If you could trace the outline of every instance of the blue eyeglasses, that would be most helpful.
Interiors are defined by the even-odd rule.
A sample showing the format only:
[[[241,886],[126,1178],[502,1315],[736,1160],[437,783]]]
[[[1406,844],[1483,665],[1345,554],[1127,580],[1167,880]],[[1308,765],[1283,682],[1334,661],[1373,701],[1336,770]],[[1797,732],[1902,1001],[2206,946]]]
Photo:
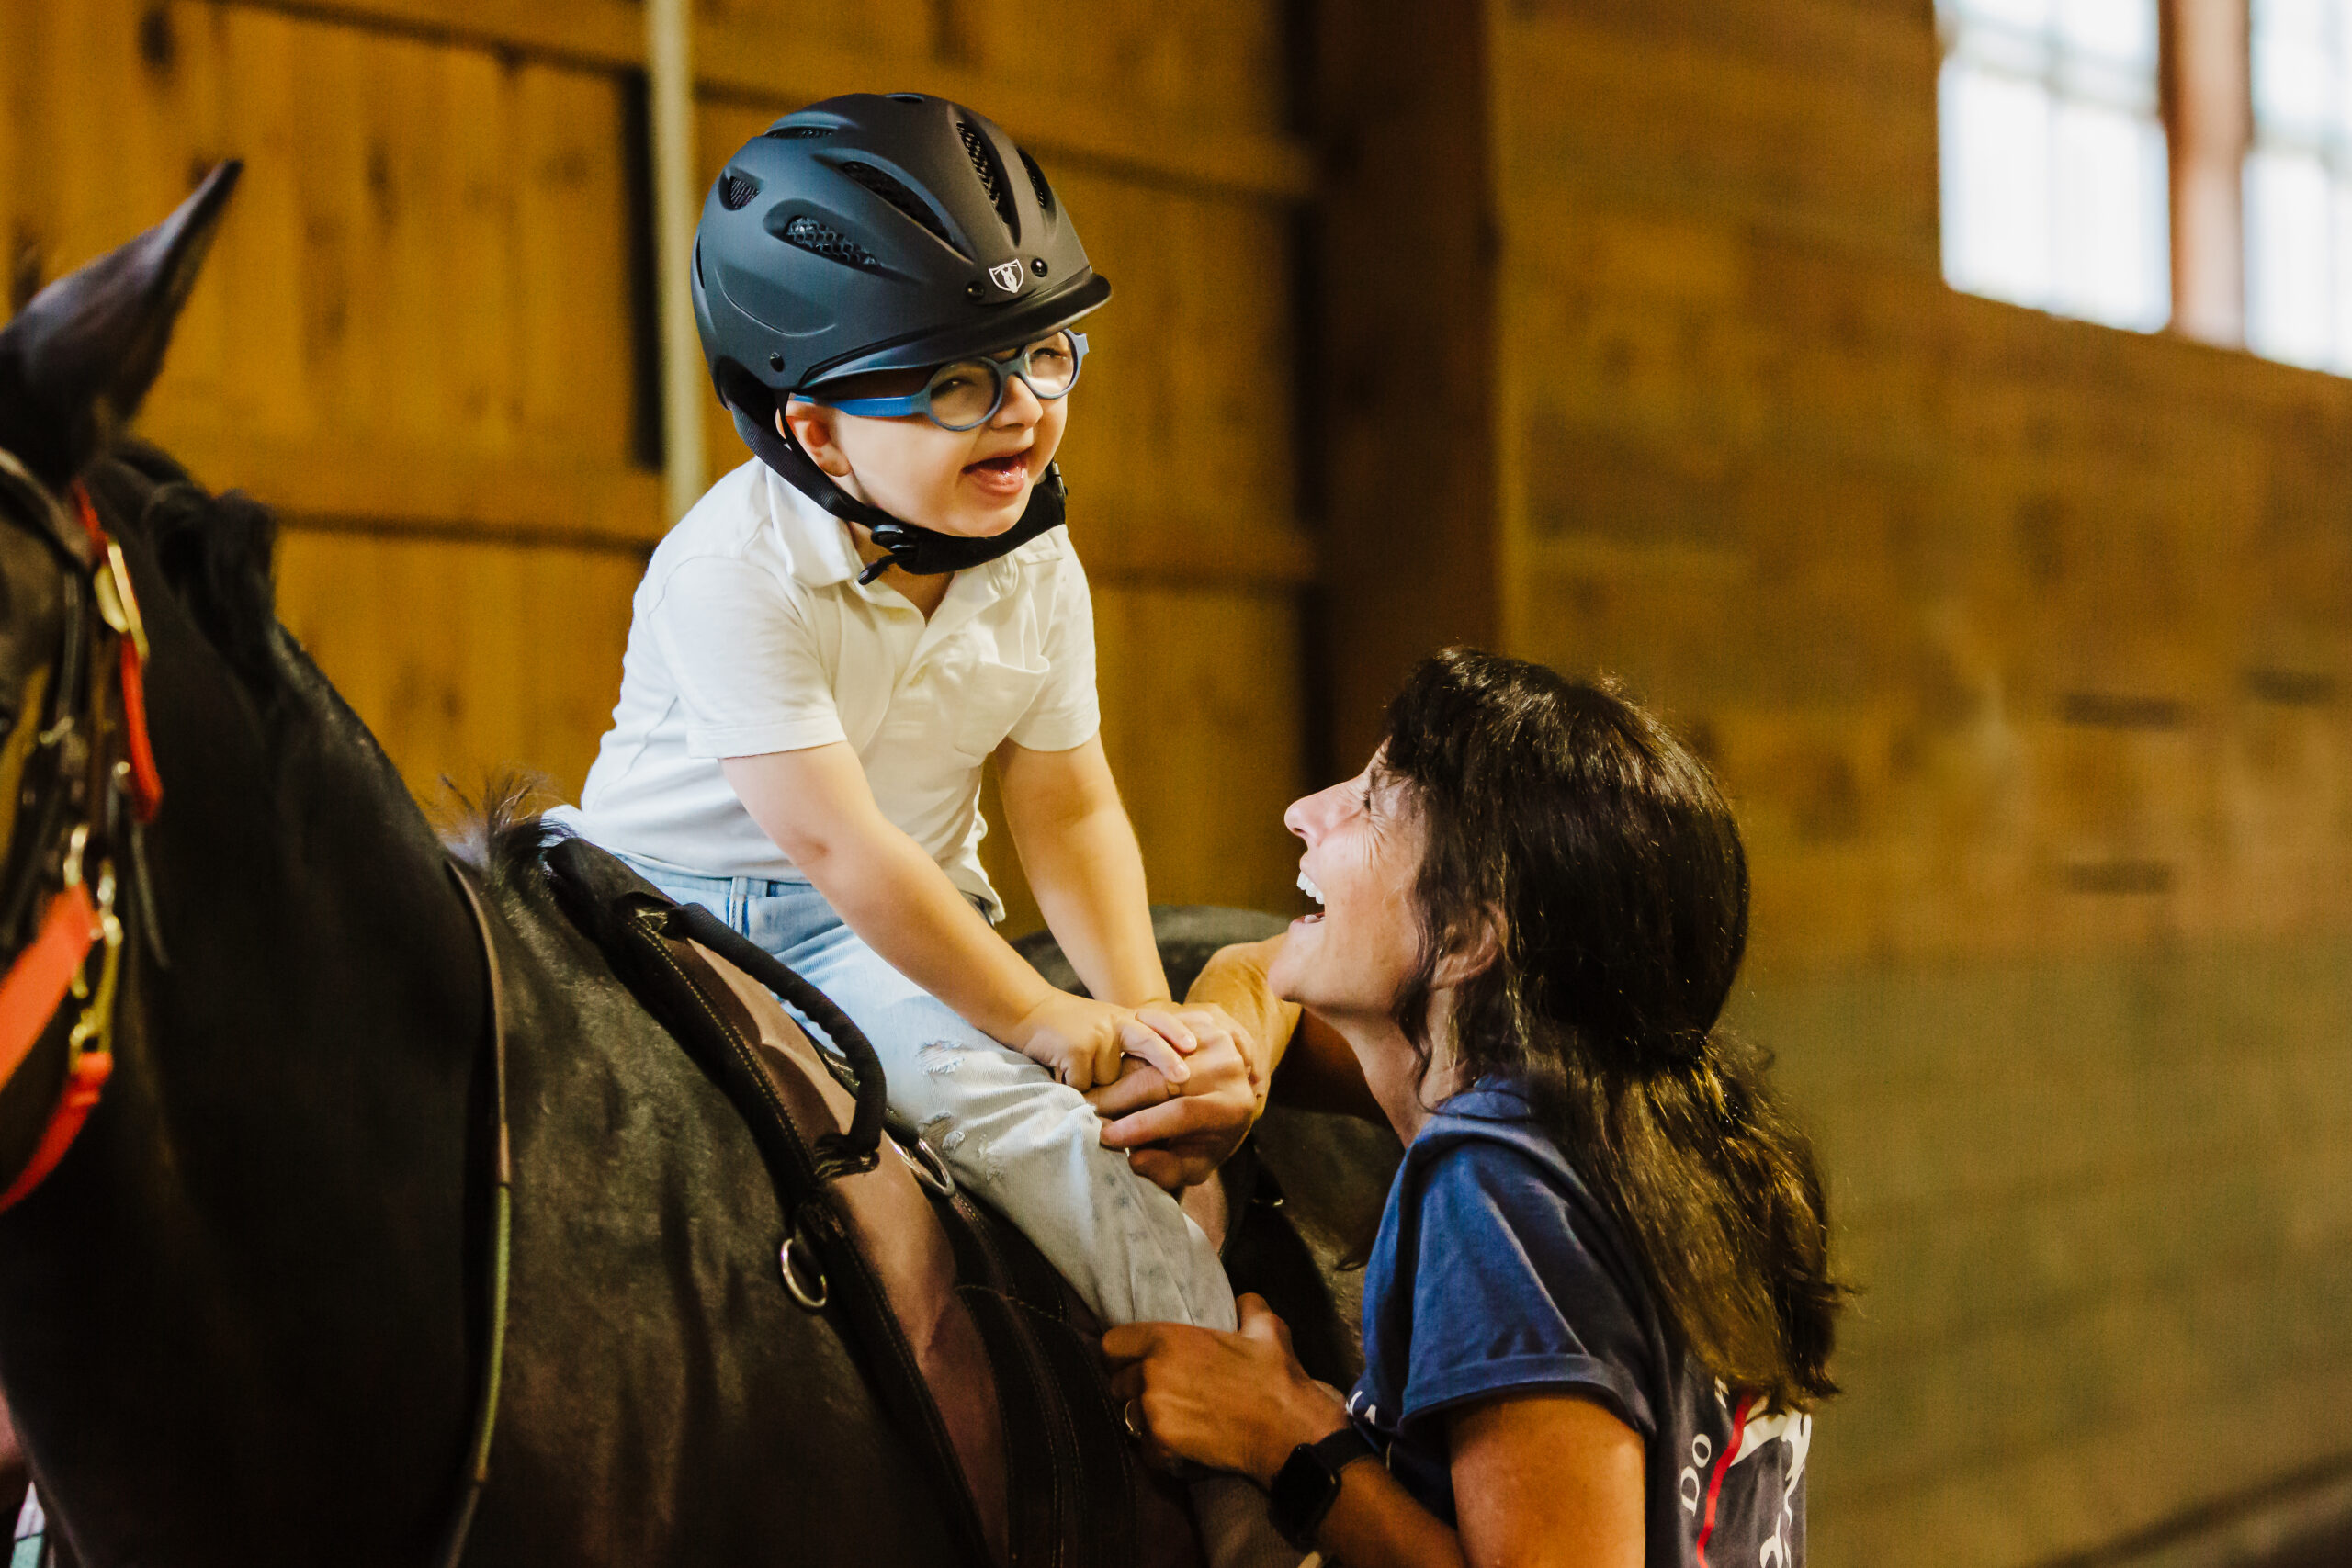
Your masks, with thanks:
[[[1040,400],[1051,401],[1066,396],[1076,382],[1088,345],[1084,333],[1064,329],[1005,359],[983,357],[950,362],[933,372],[921,390],[902,397],[838,398],[826,395],[821,387],[798,391],[792,395],[857,416],[885,418],[922,414],[944,430],[970,430],[989,422],[1000,411],[1012,378],[1018,377]]]

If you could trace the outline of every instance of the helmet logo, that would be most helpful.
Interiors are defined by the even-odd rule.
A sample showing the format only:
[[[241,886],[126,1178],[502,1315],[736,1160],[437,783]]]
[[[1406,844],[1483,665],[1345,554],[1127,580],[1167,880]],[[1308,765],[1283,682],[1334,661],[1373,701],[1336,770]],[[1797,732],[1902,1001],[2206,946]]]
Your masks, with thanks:
[[[989,271],[989,277],[1000,288],[1008,293],[1017,293],[1022,286],[1023,268],[1018,259],[991,266]]]

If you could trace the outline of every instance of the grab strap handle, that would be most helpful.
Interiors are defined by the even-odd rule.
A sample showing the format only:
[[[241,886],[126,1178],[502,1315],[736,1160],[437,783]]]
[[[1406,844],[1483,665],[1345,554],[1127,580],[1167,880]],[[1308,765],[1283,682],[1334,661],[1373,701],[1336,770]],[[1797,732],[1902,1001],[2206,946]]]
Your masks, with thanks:
[[[854,1169],[870,1169],[878,1154],[887,1101],[887,1083],[883,1066],[867,1037],[822,991],[697,903],[675,904],[668,919],[672,933],[697,942],[741,969],[813,1022],[848,1062],[855,1079],[855,1108],[850,1127],[843,1133],[825,1135],[823,1154],[842,1159]]]

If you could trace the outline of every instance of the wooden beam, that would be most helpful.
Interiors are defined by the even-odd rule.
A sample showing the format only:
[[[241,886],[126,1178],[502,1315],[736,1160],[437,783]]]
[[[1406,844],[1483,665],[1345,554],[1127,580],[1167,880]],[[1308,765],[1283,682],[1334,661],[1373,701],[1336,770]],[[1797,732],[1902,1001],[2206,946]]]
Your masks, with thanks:
[[[1313,155],[1300,139],[1271,131],[1230,130],[1217,124],[1161,124],[1073,97],[1041,95],[1027,79],[1001,78],[918,55],[846,50],[779,36],[772,27],[734,17],[700,21],[693,45],[698,87],[708,94],[775,103],[780,111],[819,96],[852,90],[925,91],[983,107],[1038,152],[1149,183],[1283,201],[1305,201],[1317,186]],[[642,6],[625,0],[571,0],[559,10],[539,0],[215,0],[325,21],[373,28],[471,47],[513,51],[597,70],[642,70],[647,61]]]
[[[662,476],[641,468],[551,465],[521,457],[272,445],[229,432],[215,435],[171,434],[169,448],[208,487],[243,489],[278,511],[288,526],[316,531],[516,546],[549,546],[643,554],[666,532]],[[1083,528],[1078,542],[1090,575],[1102,581],[1288,592],[1316,581],[1317,560],[1313,540],[1280,518],[1238,530],[1229,517],[1197,520],[1156,514],[1148,519],[1123,518],[1121,527]]]
[[[2244,344],[2245,318],[2242,169],[2252,134],[2247,0],[2164,0],[2162,84],[2170,153],[2174,329],[2192,338],[2226,347]]]
[[[1417,659],[1452,642],[1504,647],[1500,368],[1495,146],[1487,112],[1495,93],[1488,28],[1496,0],[1437,7],[1418,0],[1369,0],[1323,11],[1317,30],[1317,131],[1336,153],[1317,214],[1314,308],[1319,310],[1322,355],[1307,390],[1319,439],[1327,621],[1317,645],[1330,694],[1320,770],[1352,770],[1373,749],[1388,699]],[[1411,243],[1399,243],[1399,210],[1410,212]]]
[[[770,28],[735,19],[703,23],[696,44],[697,74],[706,90],[796,106],[811,98],[854,90],[920,91],[981,107],[1025,143],[1041,152],[1153,183],[1302,201],[1316,188],[1313,158],[1304,143],[1288,136],[1193,123],[1158,124],[1079,99],[1041,95],[1030,84],[992,79],[981,73],[917,56],[884,57],[775,37]]]
[[[166,446],[203,484],[217,490],[242,489],[291,518],[334,519],[393,531],[413,527],[427,531],[476,530],[486,536],[515,533],[649,547],[664,533],[662,476],[635,467],[563,467],[519,457],[274,443],[240,432],[171,434]]]

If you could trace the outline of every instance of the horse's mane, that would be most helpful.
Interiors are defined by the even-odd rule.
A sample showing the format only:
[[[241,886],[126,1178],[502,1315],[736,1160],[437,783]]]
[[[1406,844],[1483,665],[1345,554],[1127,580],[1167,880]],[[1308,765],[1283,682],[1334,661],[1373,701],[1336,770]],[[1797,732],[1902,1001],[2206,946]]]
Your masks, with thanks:
[[[571,832],[569,829],[545,819],[540,809],[551,792],[546,780],[537,774],[510,771],[492,778],[479,802],[458,796],[458,809],[444,828],[444,838],[453,854],[480,872],[492,890],[536,891],[545,886],[540,871],[542,855]]]
[[[273,569],[278,524],[270,508],[240,491],[212,495],[171,455],[143,441],[125,440],[88,474],[88,489],[107,527],[144,536],[171,591],[224,660],[265,701],[284,692],[291,649],[276,615]],[[489,779],[478,804],[450,786],[455,809],[440,815],[443,839],[451,852],[481,870],[491,887],[531,889],[542,881],[536,874],[541,855],[567,831],[540,818],[539,807],[553,793],[538,775],[510,771]],[[308,666],[295,654],[294,667]]]
[[[87,478],[92,498],[110,529],[143,533],[171,591],[228,664],[260,694],[266,694],[281,681],[272,569],[278,525],[271,509],[240,491],[215,496],[198,483],[174,457],[149,444],[124,441]]]

